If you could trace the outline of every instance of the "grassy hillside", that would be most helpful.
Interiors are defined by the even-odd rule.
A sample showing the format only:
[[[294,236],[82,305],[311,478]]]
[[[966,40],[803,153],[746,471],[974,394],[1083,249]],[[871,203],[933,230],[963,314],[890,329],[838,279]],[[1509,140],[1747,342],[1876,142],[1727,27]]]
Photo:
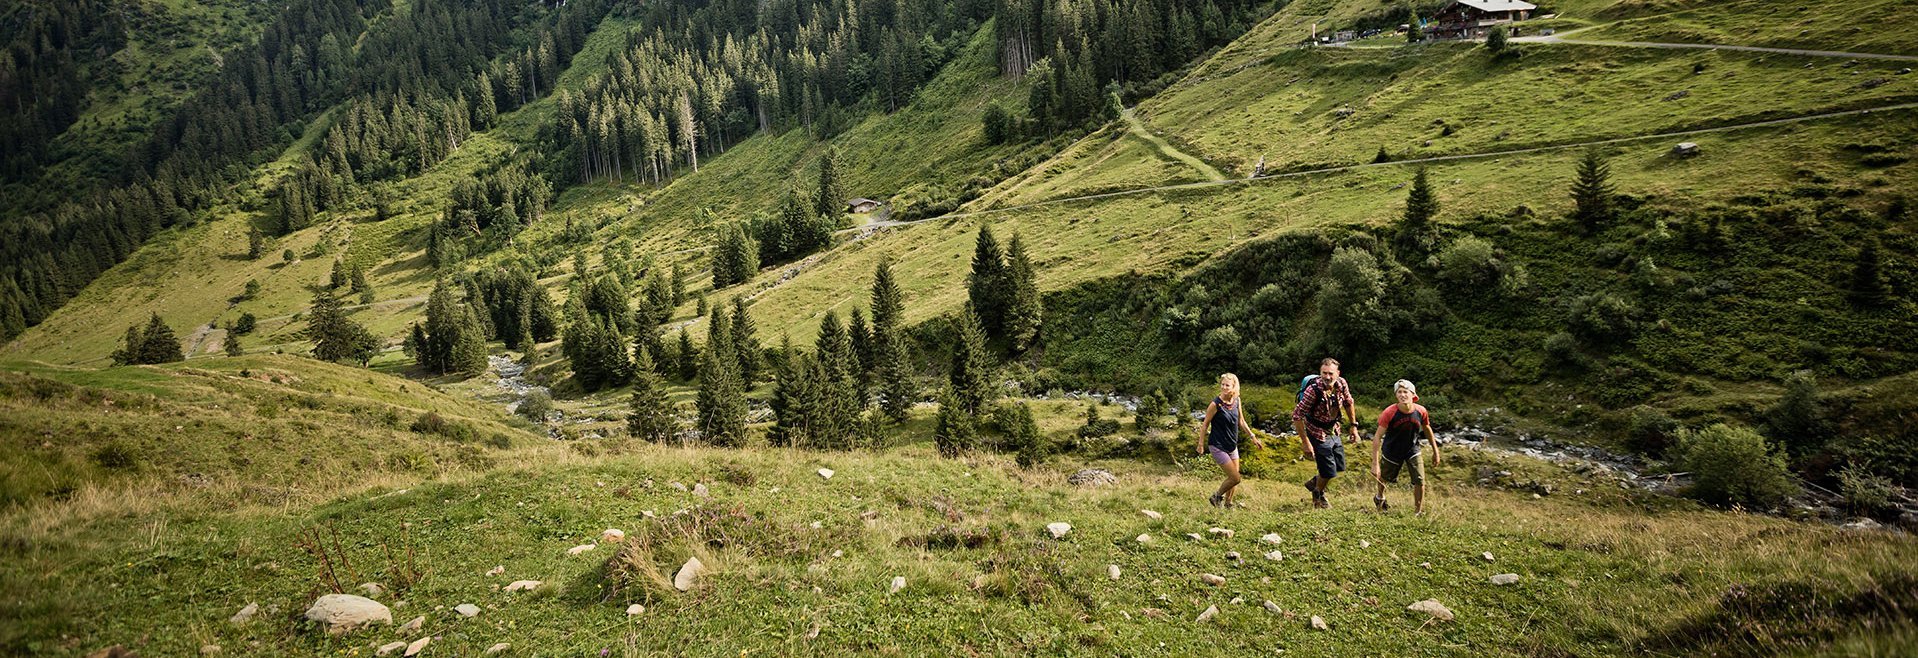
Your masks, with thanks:
[[[536,438],[523,424],[509,423],[501,407],[436,392],[432,386],[366,370],[286,355],[203,358],[188,364],[94,370],[16,362],[4,365],[0,439],[8,457],[0,463],[0,507],[11,508],[135,492],[149,495],[217,491],[222,505],[293,501],[380,473],[429,473],[486,467],[499,451]],[[445,422],[420,422],[429,413]]]
[[[34,594],[30,606],[11,598],[3,647],[46,655],[77,655],[115,643],[157,655],[189,654],[204,645],[301,654],[367,653],[391,641],[432,635],[427,655],[471,655],[502,641],[520,655],[679,655],[911,653],[934,647],[983,654],[1138,652],[1160,654],[1466,651],[1479,655],[1828,651],[1884,655],[1910,650],[1915,631],[1899,610],[1918,596],[1906,566],[1918,555],[1906,539],[1640,500],[1596,484],[1546,498],[1466,485],[1475,467],[1516,469],[1576,486],[1580,476],[1459,450],[1449,452],[1429,517],[1374,513],[1354,484],[1335,489],[1330,512],[1305,509],[1300,464],[1248,485],[1250,509],[1221,511],[1200,502],[1213,485],[1210,465],[1110,463],[1120,483],[1090,490],[1065,483],[1070,464],[1025,472],[996,457],[941,459],[916,445],[879,454],[643,448],[587,461],[517,465],[474,476],[368,490],[309,508],[200,513],[160,520],[114,517],[37,532],[9,531],[4,592]],[[356,593],[360,582],[382,582],[396,623],[424,615],[419,633],[384,626],[332,638],[292,621],[331,580]],[[671,589],[670,576],[691,555],[711,569],[689,593]],[[1429,597],[1452,609],[1457,620],[1443,623],[1404,608]],[[332,580],[303,536],[315,529],[334,552]],[[264,609],[250,624],[232,625],[225,619],[250,602]],[[532,592],[501,592],[501,585],[525,578],[545,583]],[[628,533],[624,544],[597,543],[608,526]],[[468,602],[481,608],[476,618],[462,618],[450,608]],[[706,485],[710,499],[678,490],[669,484]],[[1055,540],[1041,526],[1071,523],[1070,534]],[[1519,575],[1514,586],[1487,583],[1501,572]],[[1201,572],[1225,575],[1223,586],[1200,582]],[[1220,610],[1206,623],[1193,620],[1213,605]],[[599,544],[575,557],[568,547]]]

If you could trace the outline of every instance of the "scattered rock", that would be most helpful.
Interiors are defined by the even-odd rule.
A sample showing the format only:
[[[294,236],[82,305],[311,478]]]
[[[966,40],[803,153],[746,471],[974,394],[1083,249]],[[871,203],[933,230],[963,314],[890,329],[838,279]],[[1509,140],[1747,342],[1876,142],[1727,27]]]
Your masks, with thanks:
[[[486,572],[485,576],[492,577],[502,576],[505,570],[503,565],[499,565]]]
[[[385,591],[383,587],[377,583],[370,582],[359,585],[364,595],[370,598],[384,595]]]
[[[417,655],[424,650],[432,638],[429,636],[419,638],[407,646],[403,655],[409,657]]]
[[[343,594],[328,594],[317,599],[305,613],[304,618],[323,625],[328,633],[337,634],[348,632],[373,623],[392,623],[391,613],[387,606],[362,596]]]
[[[1407,611],[1425,613],[1435,618],[1446,621],[1453,621],[1454,613],[1434,599],[1426,599],[1412,604],[1407,607]]]
[[[511,644],[505,643],[497,643],[486,649],[483,655],[493,655],[501,653],[509,649]]]
[[[398,630],[403,634],[408,634],[416,632],[422,629],[425,620],[425,616],[421,615],[400,626]]]
[[[680,591],[690,591],[695,585],[697,580],[705,570],[705,565],[696,557],[689,557],[674,577],[674,586]]]
[[[1224,556],[1228,560],[1236,562],[1241,560],[1242,558],[1241,554],[1236,551],[1227,551]]]
[[[612,528],[608,528],[601,533],[600,542],[610,544],[619,543],[623,541],[626,535],[623,530]]]
[[[1046,530],[1056,539],[1065,537],[1072,529],[1072,526],[1068,523],[1062,522],[1054,522],[1046,525]]]
[[[1225,584],[1226,580],[1224,577],[1216,574],[1206,573],[1202,573],[1200,579],[1207,584],[1215,586],[1221,586]]]
[[[543,581],[533,580],[519,580],[509,583],[503,590],[509,592],[518,591],[531,591],[539,587]]]
[[[455,606],[455,611],[464,617],[469,618],[477,616],[482,610],[476,605],[468,603]]]
[[[1316,630],[1323,631],[1328,631],[1330,626],[1319,616],[1315,615],[1310,618],[1310,627]]]
[[[402,649],[406,647],[407,643],[403,641],[394,641],[381,646],[375,651],[377,655],[383,656]]]
[[[1107,573],[1110,580],[1119,580],[1121,576],[1121,570],[1119,566],[1115,564],[1109,564],[1107,567]]]
[[[702,483],[696,483],[690,492],[696,496],[705,497],[710,497],[710,493],[707,487]]]
[[[1149,519],[1158,520],[1162,519],[1163,515],[1156,511],[1148,509],[1141,509],[1140,512]]]
[[[1274,602],[1269,600],[1265,600],[1262,605],[1266,610],[1274,614],[1280,614],[1283,612],[1280,606]]]
[[[1285,558],[1280,550],[1275,549],[1264,554],[1265,558],[1272,561],[1281,561]]]
[[[1235,533],[1234,531],[1226,528],[1218,527],[1208,528],[1208,532],[1212,534],[1221,536],[1229,539],[1233,537]]]
[[[811,522],[809,526],[812,529],[818,530],[823,528],[823,522],[815,520],[816,521]]]
[[[1199,614],[1195,621],[1201,623],[1209,621],[1215,617],[1219,611],[1215,604],[1207,607],[1204,611]]]
[[[230,624],[241,625],[248,623],[259,611],[259,607],[257,603],[250,602],[233,615],[229,620]]]
[[[804,635],[809,640],[816,639],[821,631],[822,629],[821,625],[815,622]]]
[[[825,468],[820,468],[817,472],[822,479],[830,480],[836,472],[831,469]]]
[[[1877,530],[1883,527],[1879,522],[1869,518],[1861,518],[1849,523],[1844,524],[1842,528],[1853,530]]]
[[[1142,544],[1151,542],[1151,536],[1148,534],[1139,534],[1135,539],[1136,542]]]
[[[1195,541],[1202,541],[1203,537],[1197,533],[1187,533],[1187,537]]]
[[[625,613],[629,616],[636,616],[643,613],[646,609],[643,605],[635,603],[628,606]]]
[[[1093,487],[1104,486],[1116,483],[1116,476],[1107,470],[1094,468],[1088,468],[1076,472],[1068,478],[1068,482],[1076,486],[1088,486]]]
[[[1365,540],[1361,540],[1359,546],[1362,549],[1367,548],[1371,545],[1369,541]]]
[[[1519,575],[1511,573],[1493,575],[1490,579],[1491,584],[1500,586],[1516,584],[1519,580]]]
[[[1283,542],[1281,536],[1276,533],[1269,533],[1261,537],[1261,541],[1273,545],[1278,545]]]
[[[1670,152],[1672,156],[1687,158],[1696,156],[1701,153],[1701,149],[1698,144],[1691,142],[1681,142],[1673,147]]]
[[[1484,561],[1491,562],[1495,559],[1491,552],[1484,552],[1480,555]]]
[[[1232,605],[1241,605],[1244,601],[1244,597],[1234,597],[1229,603]]]
[[[567,554],[575,556],[598,548],[595,544],[582,544],[568,549]]]
[[[889,594],[893,594],[898,592],[905,588],[906,584],[906,579],[902,576],[894,576],[889,585]]]

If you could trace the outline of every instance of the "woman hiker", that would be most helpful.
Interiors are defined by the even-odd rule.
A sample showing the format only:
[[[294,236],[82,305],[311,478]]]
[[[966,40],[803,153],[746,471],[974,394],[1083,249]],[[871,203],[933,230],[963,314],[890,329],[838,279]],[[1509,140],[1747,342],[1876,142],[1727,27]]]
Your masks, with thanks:
[[[1235,374],[1227,373],[1219,377],[1219,392],[1206,410],[1198,432],[1199,440],[1196,451],[1202,455],[1209,454],[1224,471],[1225,477],[1219,488],[1209,499],[1213,506],[1232,507],[1236,488],[1241,482],[1238,445],[1241,431],[1262,449],[1266,447],[1246,421],[1243,413],[1239,380]]]
[[[1421,458],[1421,438],[1430,443],[1434,466],[1439,465],[1442,460],[1426,407],[1419,405],[1415,385],[1408,380],[1399,380],[1393,385],[1397,403],[1386,408],[1380,415],[1373,443],[1372,474],[1379,488],[1373,502],[1378,510],[1385,511],[1390,508],[1384,497],[1387,483],[1396,483],[1401,471],[1408,471],[1414,497],[1415,513],[1422,515],[1425,471]]]

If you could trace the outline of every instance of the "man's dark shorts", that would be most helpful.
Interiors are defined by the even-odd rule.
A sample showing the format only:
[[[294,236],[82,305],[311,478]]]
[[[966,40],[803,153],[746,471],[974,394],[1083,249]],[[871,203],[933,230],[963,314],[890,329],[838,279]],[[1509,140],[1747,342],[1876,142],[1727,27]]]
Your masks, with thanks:
[[[1335,438],[1329,437],[1327,441],[1312,441],[1313,449],[1319,477],[1327,480],[1334,478],[1337,474],[1345,469],[1345,458],[1342,443]]]

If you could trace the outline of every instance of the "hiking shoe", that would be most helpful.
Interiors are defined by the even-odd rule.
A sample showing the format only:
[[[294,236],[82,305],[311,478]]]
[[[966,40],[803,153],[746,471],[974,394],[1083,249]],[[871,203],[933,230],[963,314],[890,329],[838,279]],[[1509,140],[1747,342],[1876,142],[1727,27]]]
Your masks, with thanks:
[[[1314,507],[1318,509],[1325,509],[1329,508],[1329,502],[1323,497],[1316,497],[1313,502]]]
[[[1389,505],[1385,499],[1381,497],[1375,497],[1374,500],[1376,508],[1382,512],[1389,510]]]
[[[1209,497],[1209,503],[1214,507],[1223,507],[1224,505],[1223,495],[1216,493]]]

